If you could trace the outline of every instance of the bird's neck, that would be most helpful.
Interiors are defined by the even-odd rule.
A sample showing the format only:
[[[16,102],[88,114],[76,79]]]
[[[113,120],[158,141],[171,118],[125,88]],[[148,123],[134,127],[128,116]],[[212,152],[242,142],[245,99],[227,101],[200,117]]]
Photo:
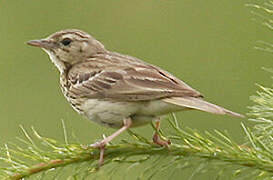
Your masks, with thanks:
[[[49,56],[54,65],[56,66],[60,73],[61,74],[62,74],[66,71],[67,67],[67,66],[64,62],[60,61],[56,55],[52,52],[44,49],[45,51]]]

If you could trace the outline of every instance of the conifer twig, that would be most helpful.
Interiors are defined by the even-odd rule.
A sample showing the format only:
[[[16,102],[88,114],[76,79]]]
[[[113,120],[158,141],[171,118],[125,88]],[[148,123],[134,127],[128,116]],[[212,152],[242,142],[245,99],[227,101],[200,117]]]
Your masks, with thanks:
[[[165,138],[170,138],[173,142],[169,149],[163,148],[153,144],[147,139],[139,135],[132,132],[130,134],[136,140],[133,142],[124,141],[123,143],[109,145],[105,153],[105,162],[103,166],[119,162],[115,166],[123,164],[133,164],[138,163],[139,165],[156,157],[169,157],[168,159],[173,161],[172,163],[184,164],[187,158],[195,158],[208,161],[214,160],[228,164],[237,165],[238,169],[245,168],[250,168],[258,174],[262,172],[264,176],[273,176],[273,156],[272,151],[259,141],[251,131],[243,125],[245,131],[252,144],[251,146],[242,146],[235,143],[227,134],[217,131],[214,133],[206,132],[202,134],[196,131],[190,129],[184,130],[178,126],[176,119],[169,120],[170,124],[173,129],[172,135]],[[0,174],[5,179],[19,179],[52,169],[57,169],[61,167],[71,166],[79,166],[84,162],[90,162],[86,167],[90,174],[97,172],[98,168],[97,163],[99,156],[99,150],[84,147],[79,144],[60,143],[55,140],[40,136],[33,128],[33,133],[40,142],[40,145],[36,145],[33,138],[23,130],[27,137],[28,141],[22,140],[26,146],[10,145],[2,150],[1,160],[7,164],[0,169]],[[141,157],[140,159],[134,160],[128,160],[134,157]],[[31,156],[32,163],[26,162]],[[44,145],[47,149],[45,151]]]

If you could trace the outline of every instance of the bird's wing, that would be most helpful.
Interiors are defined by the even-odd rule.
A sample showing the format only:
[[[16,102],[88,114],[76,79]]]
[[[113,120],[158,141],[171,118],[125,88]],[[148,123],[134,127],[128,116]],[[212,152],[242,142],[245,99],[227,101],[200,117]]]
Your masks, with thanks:
[[[68,80],[70,84],[69,88],[71,93],[79,97],[109,99],[123,101],[136,101],[151,100],[170,97],[202,97],[200,93],[196,91],[183,82],[167,72],[162,70],[159,68],[143,62],[135,58],[114,53],[109,55],[101,55],[92,58],[87,61],[75,65],[68,73]]]

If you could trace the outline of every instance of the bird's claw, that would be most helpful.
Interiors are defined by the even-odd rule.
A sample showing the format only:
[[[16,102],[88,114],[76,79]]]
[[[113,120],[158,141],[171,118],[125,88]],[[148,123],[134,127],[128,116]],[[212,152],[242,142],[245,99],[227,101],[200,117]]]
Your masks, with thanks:
[[[154,143],[159,145],[163,147],[165,147],[169,149],[169,145],[171,145],[171,141],[169,140],[162,140],[159,135],[160,134],[156,133],[153,135],[153,141]]]

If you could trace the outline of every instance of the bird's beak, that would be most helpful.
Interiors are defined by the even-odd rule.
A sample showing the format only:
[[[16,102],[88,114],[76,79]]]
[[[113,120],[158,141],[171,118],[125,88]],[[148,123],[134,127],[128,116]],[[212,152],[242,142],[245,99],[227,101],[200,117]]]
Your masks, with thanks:
[[[48,41],[50,40],[45,39],[41,39],[39,40],[31,40],[27,42],[27,44],[33,46],[42,48],[49,49],[53,48],[57,45],[55,43]]]

